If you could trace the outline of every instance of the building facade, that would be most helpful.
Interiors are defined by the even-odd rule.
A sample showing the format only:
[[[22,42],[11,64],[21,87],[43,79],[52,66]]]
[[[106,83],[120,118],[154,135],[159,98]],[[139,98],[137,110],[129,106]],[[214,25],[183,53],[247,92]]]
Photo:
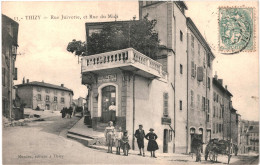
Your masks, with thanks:
[[[15,68],[15,62],[17,53],[18,41],[18,32],[19,24],[10,18],[2,14],[2,112],[3,116],[7,117],[8,118],[12,118],[14,114],[13,109],[13,100],[15,99],[15,95],[13,87],[13,80],[17,80],[17,68]]]
[[[183,1],[139,1],[139,18],[141,19],[148,14],[148,19],[155,19],[157,22],[155,29],[158,33],[160,44],[165,46],[160,51],[156,57],[152,59],[134,49],[130,48],[103,53],[90,55],[82,58],[82,84],[88,85],[88,108],[91,112],[93,130],[101,130],[105,128],[109,119],[109,107],[114,101],[116,108],[116,126],[120,126],[129,132],[132,149],[137,147],[134,137],[134,130],[138,129],[138,125],[143,124],[145,131],[152,127],[158,136],[159,152],[163,152],[188,153],[193,151],[192,144],[194,134],[199,134],[202,140],[206,144],[211,138],[220,138],[229,137],[223,128],[230,120],[224,119],[225,112],[230,115],[230,109],[231,95],[222,85],[219,81],[212,78],[213,61],[215,57],[210,48],[193,21],[185,16],[185,11],[187,7]],[[89,36],[93,33],[99,33],[102,29],[102,25],[109,22],[97,23],[86,23],[87,43]],[[220,101],[216,101],[216,91],[222,96]],[[128,23],[130,21],[122,21],[120,22],[110,22],[112,24]],[[218,108],[218,114],[216,118],[216,110],[214,111],[214,106]]]
[[[64,107],[65,107],[69,108],[72,104],[73,92],[72,90],[65,87],[64,88],[64,84],[61,84],[61,86],[51,84],[42,82],[38,82],[36,81],[30,82],[27,78],[27,82],[23,81],[23,83],[15,86],[17,86],[17,93],[21,100],[25,105],[25,107],[35,109],[38,107],[41,109],[50,110],[60,110]]]

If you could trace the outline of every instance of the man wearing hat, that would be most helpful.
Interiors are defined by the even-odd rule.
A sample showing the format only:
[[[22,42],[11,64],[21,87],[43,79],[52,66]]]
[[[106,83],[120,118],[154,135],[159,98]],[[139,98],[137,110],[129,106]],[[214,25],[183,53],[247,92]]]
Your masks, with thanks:
[[[139,150],[140,150],[140,154],[138,155],[142,155],[142,154],[141,150],[143,150],[143,156],[145,156],[144,149],[144,141],[145,133],[143,129],[143,127],[140,123],[139,127],[140,128],[136,130],[135,133],[135,137],[137,138],[137,142]]]

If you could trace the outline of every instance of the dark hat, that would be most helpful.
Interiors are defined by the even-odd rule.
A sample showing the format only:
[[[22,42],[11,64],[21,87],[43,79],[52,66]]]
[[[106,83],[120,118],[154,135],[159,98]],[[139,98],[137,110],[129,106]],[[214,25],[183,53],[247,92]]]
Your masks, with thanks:
[[[144,126],[141,124],[139,124],[139,126]]]
[[[154,131],[153,127],[152,129],[151,127],[149,131]]]
[[[124,133],[128,133],[127,129],[125,132],[124,130]]]

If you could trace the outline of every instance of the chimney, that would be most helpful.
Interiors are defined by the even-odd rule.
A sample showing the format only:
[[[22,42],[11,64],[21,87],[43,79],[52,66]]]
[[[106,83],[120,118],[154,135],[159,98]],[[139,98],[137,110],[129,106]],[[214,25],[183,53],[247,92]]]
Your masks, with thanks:
[[[225,85],[225,89],[227,90],[227,85]]]
[[[27,79],[27,83],[29,83],[29,79]]]
[[[64,87],[64,84],[61,84],[61,87]]]
[[[218,80],[217,71],[215,71],[214,79],[215,78],[217,80]]]
[[[25,84],[25,77],[23,77],[22,85],[23,84]]]
[[[218,79],[219,83],[223,86],[223,79]]]

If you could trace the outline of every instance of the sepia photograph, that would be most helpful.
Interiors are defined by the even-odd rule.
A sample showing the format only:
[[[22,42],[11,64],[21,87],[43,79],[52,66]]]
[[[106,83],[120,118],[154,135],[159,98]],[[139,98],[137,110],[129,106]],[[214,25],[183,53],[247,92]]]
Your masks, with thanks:
[[[259,164],[259,30],[259,4],[258,0],[228,1],[140,1],[136,0],[114,1],[97,1],[1,1],[2,50],[2,164],[156,164],[231,164],[236,165]]]

